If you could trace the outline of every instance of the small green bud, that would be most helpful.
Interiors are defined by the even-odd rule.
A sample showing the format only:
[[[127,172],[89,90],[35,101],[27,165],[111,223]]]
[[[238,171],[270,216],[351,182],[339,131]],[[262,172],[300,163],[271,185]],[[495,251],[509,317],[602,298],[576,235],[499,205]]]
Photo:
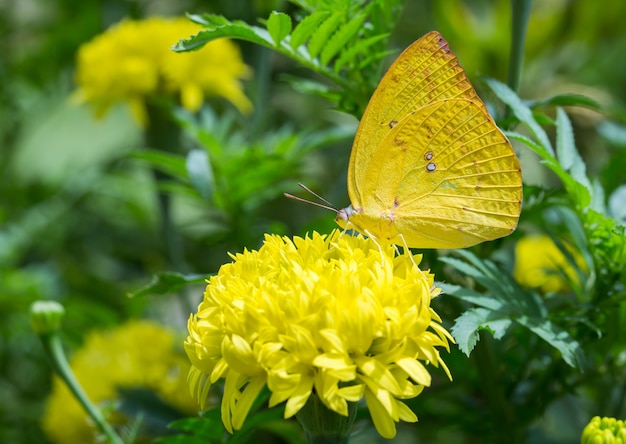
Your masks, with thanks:
[[[32,329],[38,334],[47,334],[55,332],[59,330],[64,313],[64,308],[60,303],[50,300],[40,300],[32,303],[30,309],[30,320]]]

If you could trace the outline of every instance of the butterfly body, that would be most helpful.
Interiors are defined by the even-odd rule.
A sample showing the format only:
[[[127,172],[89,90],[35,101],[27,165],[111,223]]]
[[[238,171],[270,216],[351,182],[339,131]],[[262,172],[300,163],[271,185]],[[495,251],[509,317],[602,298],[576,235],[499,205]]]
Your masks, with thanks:
[[[519,162],[509,142],[499,129],[474,91],[463,70],[439,33],[431,32],[414,43],[392,64],[371,99],[361,121],[352,150],[348,175],[348,191],[352,206],[339,211],[336,221],[344,228],[353,228],[380,241],[421,248],[460,248],[508,235],[515,229],[521,208],[521,174]]]

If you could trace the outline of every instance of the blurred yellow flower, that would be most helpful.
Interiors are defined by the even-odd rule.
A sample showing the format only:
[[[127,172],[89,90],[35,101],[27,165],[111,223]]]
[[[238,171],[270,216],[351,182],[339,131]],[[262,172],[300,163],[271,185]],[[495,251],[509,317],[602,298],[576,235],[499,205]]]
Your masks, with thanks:
[[[203,29],[184,18],[162,18],[157,17],[138,21],[124,20],[80,47],[77,57],[76,81],[78,85],[77,98],[90,104],[94,109],[97,116],[103,116],[113,103],[124,101],[129,103],[134,116],[142,125],[147,123],[146,98],[162,95],[178,95],[182,106],[191,111],[197,111],[206,96],[221,96],[233,103],[243,113],[251,111],[251,103],[243,93],[240,80],[249,76],[249,68],[243,62],[238,48],[231,40],[221,39],[210,42],[200,51],[176,54],[171,48],[178,40],[195,34]]]
[[[181,350],[176,350],[177,337],[171,332],[158,324],[146,321],[132,321],[109,331],[91,333],[86,339],[83,347],[75,352],[70,362],[71,367],[76,377],[91,400],[102,407],[114,407],[115,402],[119,400],[118,389],[150,389],[164,402],[182,413],[193,414],[197,412],[197,404],[188,393],[186,378],[190,367],[188,362]],[[59,378],[54,377],[52,392],[47,401],[42,426],[52,441],[58,444],[95,443],[98,432],[78,402]],[[109,420],[125,422],[122,416],[111,414]]]
[[[613,418],[595,416],[583,430],[581,440],[581,444],[626,444],[626,425],[624,421]]]
[[[348,402],[356,402],[364,397],[378,432],[387,439],[396,435],[395,421],[416,422],[418,417],[400,400],[416,397],[432,380],[424,364],[440,365],[450,375],[436,347],[447,348],[452,336],[439,324],[440,319],[430,306],[430,301],[441,291],[434,287],[433,275],[417,268],[422,256],[412,257],[409,252],[396,257],[393,245],[379,246],[373,240],[341,234],[335,231],[329,235],[314,234],[309,238],[292,238],[266,235],[264,245],[257,251],[247,251],[233,256],[234,262],[224,265],[208,282],[203,301],[188,323],[189,334],[184,348],[193,364],[188,378],[192,392],[204,404],[211,384],[224,377],[225,385],[222,403],[222,420],[227,430],[240,429],[254,400],[265,385],[271,392],[270,407],[286,401],[284,416],[288,418],[296,414],[314,392],[329,409],[345,416],[348,412]]]
[[[578,283],[579,279],[575,270],[564,255],[550,237],[545,235],[533,235],[522,238],[515,246],[515,260],[514,279],[523,286],[540,289],[544,292],[556,292],[567,291],[570,287],[569,281]],[[582,257],[571,248],[570,252],[580,268],[585,269]]]

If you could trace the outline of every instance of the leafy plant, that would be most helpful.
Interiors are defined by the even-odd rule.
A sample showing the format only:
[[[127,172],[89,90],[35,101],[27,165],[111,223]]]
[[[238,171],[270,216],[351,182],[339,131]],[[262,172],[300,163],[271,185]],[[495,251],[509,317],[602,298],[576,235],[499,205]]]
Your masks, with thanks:
[[[221,16],[211,14],[190,15],[190,19],[206,28],[194,36],[179,42],[173,49],[180,51],[197,50],[211,40],[222,37],[245,40],[274,50],[294,60],[299,64],[328,79],[341,89],[333,89],[317,81],[292,79],[295,89],[321,95],[333,102],[342,110],[360,116],[379,79],[382,59],[390,52],[386,49],[389,35],[400,14],[404,1],[400,0],[387,1],[379,0],[368,2],[360,0],[348,0],[339,2],[300,2],[306,13],[294,28],[291,16],[274,10],[264,22],[266,28],[250,25],[241,21],[231,21]]]

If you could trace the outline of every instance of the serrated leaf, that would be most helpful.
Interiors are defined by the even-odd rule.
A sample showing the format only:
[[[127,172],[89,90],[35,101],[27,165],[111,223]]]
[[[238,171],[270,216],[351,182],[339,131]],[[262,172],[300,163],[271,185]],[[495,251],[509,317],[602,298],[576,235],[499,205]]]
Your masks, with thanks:
[[[360,54],[367,54],[371,47],[380,41],[388,37],[388,34],[381,34],[362,40],[355,41],[350,47],[343,51],[341,53],[335,62],[333,68],[335,72],[337,72],[350,61],[355,59]],[[381,59],[389,53],[385,51],[380,53],[372,53],[368,54],[368,57],[379,55],[378,59]],[[375,56],[371,61],[378,60]]]
[[[623,223],[626,219],[626,185],[621,185],[613,191],[609,197],[608,202],[608,209],[609,215],[617,221]]]
[[[160,171],[168,174],[174,177],[184,177],[186,173],[184,160],[181,156],[161,151],[159,150],[145,149],[138,151],[132,152],[129,157],[140,160],[147,161],[151,166]]]
[[[189,178],[194,187],[203,198],[210,199],[213,193],[214,185],[214,180],[213,171],[211,167],[210,160],[206,151],[198,149],[192,149],[188,154],[186,160],[186,167]]]
[[[566,170],[570,172],[573,178],[582,185],[591,193],[591,184],[586,174],[586,166],[582,158],[578,152],[575,145],[573,129],[570,121],[566,114],[561,108],[557,108],[557,118],[556,122],[557,134],[557,151],[561,163]],[[583,206],[589,205],[587,201]]]
[[[543,299],[536,292],[529,290],[524,291],[507,273],[499,273],[499,276],[492,277],[497,268],[493,262],[479,258],[469,251],[463,251],[462,256],[473,265],[460,267],[475,275],[485,270],[489,273],[480,279],[487,283],[486,287],[491,292],[482,295],[473,290],[442,283],[441,288],[448,294],[461,299],[482,306],[471,310],[458,319],[452,332],[460,347],[464,352],[469,353],[478,338],[478,330],[487,329],[493,332],[496,338],[501,337],[509,326],[510,322],[514,322],[529,329],[559,351],[568,365],[579,366],[583,363],[579,355],[579,346],[566,332],[551,324],[548,318],[549,314]],[[458,266],[458,260],[448,257],[439,259],[445,262]],[[498,301],[498,305],[488,298]]]
[[[608,141],[613,144],[620,147],[626,147],[626,125],[621,124],[613,121],[604,120],[598,124],[597,128],[599,133]]]
[[[465,262],[452,257],[446,257],[440,258],[440,260],[453,266],[458,270],[475,280],[479,284],[488,289],[491,293],[505,296],[513,290],[506,287],[507,281],[500,279],[501,272],[489,261],[483,261],[468,251],[460,250],[455,253],[465,258]]]
[[[461,299],[466,302],[491,310],[496,310],[500,311],[503,310],[503,306],[502,302],[488,294],[480,293],[474,290],[459,286],[445,283],[438,283],[437,286],[442,289],[443,293]]]
[[[549,106],[582,106],[596,110],[601,110],[602,108],[598,102],[588,97],[578,94],[560,94],[541,100],[531,101],[528,105],[532,108],[541,108]]]
[[[530,148],[542,158],[541,163],[546,166],[556,174],[562,182],[570,195],[572,196],[579,206],[583,208],[587,206],[591,200],[590,190],[584,185],[575,180],[572,175],[568,173],[551,153],[547,152],[543,146],[528,138],[517,133],[505,131],[505,135],[511,140],[517,140],[523,143]]]
[[[188,14],[187,17],[193,22],[202,26],[206,27],[210,27],[221,26],[229,24],[230,22],[228,19],[221,15],[215,14],[210,14],[208,13],[199,15],[197,14]]]
[[[572,209],[568,207],[559,205],[554,205],[552,210],[558,217],[562,225],[567,227],[569,236],[573,242],[576,250],[583,257],[587,270],[595,270],[594,259],[588,248],[589,242],[584,226],[577,213]],[[587,279],[587,273],[580,269],[578,262],[573,256],[570,250],[566,248],[557,235],[552,234],[551,237],[568,261],[571,267],[576,271],[579,276],[578,283],[584,283]],[[565,278],[570,278],[566,274]]]
[[[554,158],[543,146],[531,139],[519,133],[505,130],[503,132],[509,140],[516,140],[522,143],[534,151],[538,155],[543,159],[549,159]]]
[[[337,102],[341,98],[341,94],[338,91],[330,89],[328,85],[312,80],[297,78],[285,75],[283,77],[287,79],[294,90],[300,93],[317,95],[326,99],[332,102]]]
[[[332,36],[322,50],[320,56],[320,61],[323,65],[327,65],[330,60],[341,50],[345,47],[349,40],[352,39],[359,30],[365,20],[366,16],[362,14],[353,18],[348,22],[341,26]]]
[[[175,272],[163,272],[153,276],[152,280],[145,286],[135,292],[131,292],[128,296],[132,298],[137,297],[145,296],[153,294],[160,294],[173,293],[190,284],[201,283],[208,279],[209,275],[191,274],[187,275]]]
[[[335,12],[322,22],[310,38],[308,46],[308,52],[311,58],[316,58],[337,28],[343,19],[344,15],[342,12]]]
[[[576,160],[576,155],[577,153],[575,145],[573,129],[570,122],[562,108],[557,108],[557,128],[556,147],[557,157],[564,169],[569,170]]]
[[[535,318],[522,318],[517,319],[517,322],[523,325],[534,333],[559,351],[564,361],[573,368],[582,368],[584,361],[584,355],[579,343],[570,337],[569,333],[555,326],[548,320],[538,320]]]
[[[292,22],[290,16],[282,12],[272,11],[267,21],[266,25],[269,33],[277,46],[283,40],[291,32],[292,28]]]
[[[359,69],[364,69],[372,64],[376,61],[391,55],[397,55],[397,50],[388,50],[383,52],[373,53],[367,57],[362,60],[359,64]]]
[[[496,312],[481,308],[476,308],[468,310],[455,320],[454,324],[450,331],[459,347],[462,352],[469,356],[475,345],[478,340],[480,330],[487,330],[498,340],[502,338],[511,324],[511,320]]]
[[[271,48],[275,47],[274,42],[268,31],[259,27],[249,25],[244,22],[240,21],[231,22],[225,19],[218,24],[209,23],[209,29],[200,31],[195,35],[187,39],[183,39],[176,43],[172,49],[177,52],[182,52],[196,50],[200,49],[209,42],[218,38],[225,38],[240,39]]]
[[[223,424],[220,418],[219,407],[215,407],[202,413],[202,417],[191,417],[175,420],[168,425],[169,428],[174,430],[188,432],[188,434],[179,434],[172,436],[159,437],[155,442],[159,444],[205,444],[211,442],[220,442],[225,432]]]
[[[318,25],[331,13],[328,11],[319,11],[305,17],[296,27],[292,33],[290,39],[290,45],[294,50],[303,44],[315,31],[318,27]]]
[[[604,188],[598,177],[592,179],[591,186],[592,186],[590,208],[605,215],[607,211],[605,203],[606,201],[606,197]]]
[[[554,157],[554,151],[547,135],[541,126],[535,121],[531,109],[525,104],[521,100],[508,86],[492,78],[487,78],[485,81],[500,100],[510,107],[516,117],[527,126],[539,143]]]

